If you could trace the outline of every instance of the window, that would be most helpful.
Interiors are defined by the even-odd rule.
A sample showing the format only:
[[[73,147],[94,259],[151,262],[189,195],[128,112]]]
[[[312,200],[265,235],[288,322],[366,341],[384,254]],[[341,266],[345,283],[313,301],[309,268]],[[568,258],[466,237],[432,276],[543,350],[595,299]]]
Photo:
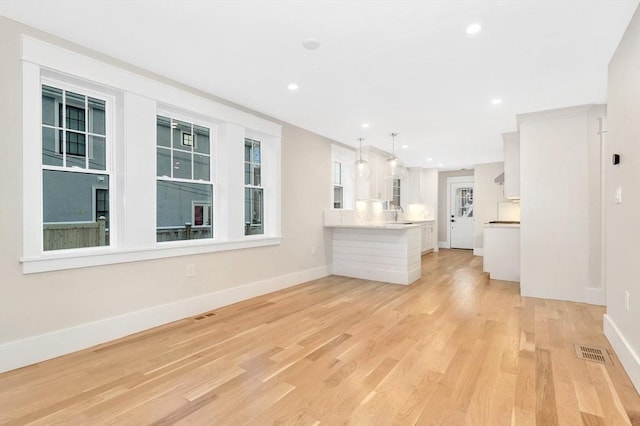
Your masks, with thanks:
[[[157,186],[157,221],[156,238],[158,242],[209,238],[213,237],[212,205],[213,197],[213,186],[211,168],[211,130],[207,127],[159,115],[156,122],[157,132],[157,153],[156,164]]]
[[[401,205],[401,196],[400,198],[401,190],[401,180],[398,178],[394,178],[393,181],[393,185],[392,192],[393,190],[392,198],[392,202],[395,207],[397,207]]]
[[[244,154],[245,160],[245,235],[264,234],[264,220],[263,216],[264,208],[264,203],[262,182],[261,175],[261,142],[256,140],[245,138]]]
[[[108,105],[106,100],[58,87],[41,85],[42,111],[42,164],[43,251],[110,245],[109,230],[106,224],[109,216],[109,187],[111,171],[107,153],[109,148],[106,125],[106,114]],[[100,194],[95,188],[100,187]]]
[[[22,255],[20,260],[24,274],[276,245],[281,243],[281,125],[104,62],[26,36],[22,37],[22,142]],[[251,183],[246,186],[241,172],[246,138],[256,141],[250,152]],[[245,238],[245,216],[252,218],[251,231],[262,233]],[[164,227],[177,227],[174,233],[163,231]],[[249,213],[245,212],[245,198],[249,199]],[[246,198],[246,188],[253,189]]]
[[[342,184],[342,163],[335,161],[333,163],[333,207],[336,209],[343,209],[343,196],[344,190]]]

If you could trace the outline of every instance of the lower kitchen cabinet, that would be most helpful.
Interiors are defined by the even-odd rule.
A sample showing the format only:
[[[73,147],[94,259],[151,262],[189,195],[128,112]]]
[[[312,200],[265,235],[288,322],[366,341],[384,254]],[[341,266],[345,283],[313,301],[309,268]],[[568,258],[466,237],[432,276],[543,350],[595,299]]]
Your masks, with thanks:
[[[483,232],[483,271],[488,272],[491,279],[520,282],[520,225],[493,224],[485,225]]]
[[[435,233],[435,222],[424,223],[421,227],[421,251],[423,254],[434,250],[436,242]]]

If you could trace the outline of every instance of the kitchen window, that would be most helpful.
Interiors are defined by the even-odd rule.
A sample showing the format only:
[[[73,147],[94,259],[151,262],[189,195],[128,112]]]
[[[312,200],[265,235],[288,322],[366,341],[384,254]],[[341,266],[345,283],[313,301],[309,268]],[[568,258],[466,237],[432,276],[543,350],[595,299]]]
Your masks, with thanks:
[[[398,207],[401,206],[401,181],[398,177],[393,179],[392,188],[392,202],[394,207]]]
[[[333,205],[334,209],[342,209],[344,205],[344,190],[343,186],[342,165],[339,161],[333,161]]]

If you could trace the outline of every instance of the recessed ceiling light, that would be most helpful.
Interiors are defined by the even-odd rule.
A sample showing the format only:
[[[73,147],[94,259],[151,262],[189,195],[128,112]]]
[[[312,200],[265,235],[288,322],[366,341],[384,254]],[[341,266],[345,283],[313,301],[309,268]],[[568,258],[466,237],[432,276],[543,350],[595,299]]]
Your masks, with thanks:
[[[474,35],[478,33],[482,30],[482,25],[479,23],[473,23],[469,25],[468,25],[465,30],[468,35]]]
[[[400,146],[403,148],[401,149],[407,149],[408,147],[409,146],[405,144],[405,145]]]
[[[434,160],[431,158],[427,158],[428,163],[429,162],[432,162]]]
[[[500,99],[496,98],[491,101],[491,104],[496,105],[498,105],[502,103],[502,99]]]
[[[313,50],[317,49],[320,45],[319,41],[317,39],[313,38],[308,38],[304,40],[303,40],[302,44],[305,49],[309,50]]]
[[[370,126],[370,124],[368,123],[364,123],[360,126],[362,126],[362,128],[369,128]]]
[[[290,91],[294,91],[298,90],[298,85],[294,83],[291,83],[287,86]]]

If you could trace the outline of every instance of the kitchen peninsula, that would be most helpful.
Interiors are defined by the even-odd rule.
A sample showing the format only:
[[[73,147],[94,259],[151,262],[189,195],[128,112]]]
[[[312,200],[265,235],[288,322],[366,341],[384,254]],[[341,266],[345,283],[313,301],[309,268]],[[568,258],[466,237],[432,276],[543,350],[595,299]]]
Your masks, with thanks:
[[[419,279],[421,275],[421,223],[379,223],[377,224],[328,224],[324,226],[332,229],[332,274],[351,277],[407,285]]]

